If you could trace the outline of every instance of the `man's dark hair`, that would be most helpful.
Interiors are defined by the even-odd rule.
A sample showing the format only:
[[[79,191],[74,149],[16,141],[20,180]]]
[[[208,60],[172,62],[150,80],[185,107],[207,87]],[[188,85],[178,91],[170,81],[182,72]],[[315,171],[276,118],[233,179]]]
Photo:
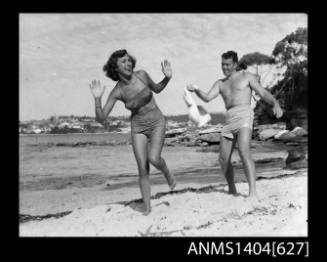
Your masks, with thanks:
[[[128,53],[125,49],[121,49],[112,53],[107,62],[103,67],[103,71],[107,73],[105,75],[110,78],[114,81],[118,81],[119,80],[119,76],[116,69],[117,69],[117,62],[118,58],[120,58],[128,54],[132,61],[132,67],[134,70],[136,62],[135,58],[130,55]]]
[[[232,51],[228,51],[222,54],[222,56],[223,59],[228,59],[232,58],[233,62],[238,63],[238,56],[236,52]]]

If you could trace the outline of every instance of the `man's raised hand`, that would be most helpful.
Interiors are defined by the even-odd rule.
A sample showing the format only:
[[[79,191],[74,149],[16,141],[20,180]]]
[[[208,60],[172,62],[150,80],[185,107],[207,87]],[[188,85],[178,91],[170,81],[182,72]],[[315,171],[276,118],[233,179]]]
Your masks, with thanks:
[[[275,105],[273,108],[273,112],[277,119],[280,119],[278,118],[282,117],[283,113],[283,111],[279,105]]]

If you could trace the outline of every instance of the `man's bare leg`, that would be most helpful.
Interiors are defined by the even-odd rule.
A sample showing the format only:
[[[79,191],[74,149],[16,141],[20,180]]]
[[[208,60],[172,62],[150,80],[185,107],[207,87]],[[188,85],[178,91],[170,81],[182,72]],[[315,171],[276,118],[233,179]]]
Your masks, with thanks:
[[[237,139],[238,145],[238,149],[241,160],[242,160],[245,173],[249,186],[249,197],[253,198],[257,196],[256,193],[256,177],[254,161],[253,161],[250,150],[250,145],[252,133],[251,129],[247,127],[245,127],[240,129],[238,135]]]
[[[228,184],[229,190],[229,194],[237,194],[236,185],[235,187],[234,178],[234,172],[233,167],[231,163],[231,159],[236,140],[234,139],[229,139],[223,136],[221,136],[220,141],[220,152],[219,161],[224,174]]]

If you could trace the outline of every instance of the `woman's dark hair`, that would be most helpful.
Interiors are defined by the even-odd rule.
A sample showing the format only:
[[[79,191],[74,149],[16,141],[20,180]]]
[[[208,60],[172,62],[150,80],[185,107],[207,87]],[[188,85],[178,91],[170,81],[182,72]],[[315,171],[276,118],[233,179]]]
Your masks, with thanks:
[[[118,58],[120,58],[126,55],[126,54],[129,55],[129,56],[132,62],[132,68],[134,69],[136,62],[135,57],[134,59],[131,55],[130,56],[125,49],[120,49],[122,50],[118,50],[112,53],[107,62],[103,67],[103,71],[106,72],[105,75],[110,78],[114,81],[118,81],[119,80],[119,76],[116,69],[117,69],[117,62]]]
[[[223,59],[228,59],[232,58],[233,62],[237,63],[238,61],[238,56],[236,52],[234,51],[228,51],[222,54],[222,56]]]

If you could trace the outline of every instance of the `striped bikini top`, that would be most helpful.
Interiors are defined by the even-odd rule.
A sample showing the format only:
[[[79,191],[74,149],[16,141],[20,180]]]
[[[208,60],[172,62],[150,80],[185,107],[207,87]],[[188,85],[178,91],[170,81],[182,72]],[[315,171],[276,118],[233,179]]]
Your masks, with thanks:
[[[146,86],[130,100],[128,101],[126,101],[123,97],[123,91],[124,90],[120,89],[122,99],[125,104],[125,108],[132,111],[135,111],[145,105],[150,102],[153,96],[152,92],[146,83],[139,77],[135,74],[136,77],[143,82]]]

